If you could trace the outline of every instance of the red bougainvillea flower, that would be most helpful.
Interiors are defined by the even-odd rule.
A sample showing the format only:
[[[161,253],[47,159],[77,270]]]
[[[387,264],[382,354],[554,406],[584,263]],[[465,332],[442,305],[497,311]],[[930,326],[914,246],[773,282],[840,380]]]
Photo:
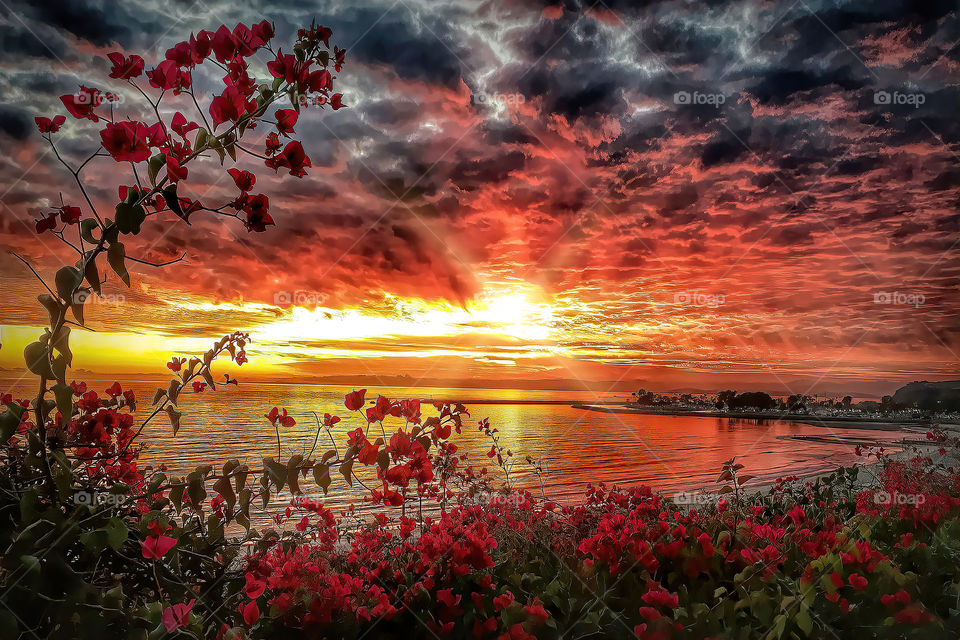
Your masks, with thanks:
[[[306,168],[312,166],[310,158],[306,155],[300,142],[298,141],[291,141],[284,147],[283,151],[272,158],[268,158],[265,162],[265,165],[276,170],[280,167],[288,168],[291,176],[302,177],[306,174]]]
[[[269,198],[264,194],[257,194],[247,199],[243,207],[247,215],[245,223],[246,227],[249,231],[261,232],[265,231],[267,226],[274,225],[274,221],[268,212],[269,206]]]
[[[279,423],[282,427],[293,427],[296,423],[293,417],[288,415],[286,409],[279,409],[278,407],[274,407],[265,417],[273,424]]]
[[[65,122],[65,116],[59,115],[52,119],[45,117],[36,117],[35,121],[41,133],[56,133]]]
[[[245,595],[253,601],[264,593],[266,586],[265,582],[257,578],[254,574],[247,572],[245,575],[245,585],[243,589]]]
[[[242,615],[245,623],[249,626],[253,625],[260,619],[260,610],[255,600],[252,600],[242,607]]]
[[[215,126],[227,121],[237,122],[247,109],[247,104],[243,94],[239,90],[236,86],[228,86],[221,95],[214,97],[210,104],[209,111]]]
[[[167,363],[167,368],[174,372],[179,372],[186,361],[186,358],[179,357],[173,357],[170,362]]]
[[[80,207],[66,205],[60,208],[60,217],[63,222],[70,225],[79,223],[82,213]]]
[[[303,83],[307,91],[314,92],[326,92],[333,89],[333,79],[330,73],[324,69],[320,69],[309,74]],[[317,96],[325,100],[327,96]]]
[[[175,546],[178,541],[174,538],[162,535],[147,537],[141,544],[143,558],[150,560],[159,560]]]
[[[113,65],[109,75],[111,78],[122,79],[128,79],[140,76],[144,68],[144,59],[136,54],[125,58],[120,52],[113,52],[106,55]]]
[[[858,590],[864,590],[868,587],[868,583],[867,579],[857,573],[853,573],[847,578],[851,586]]]
[[[169,634],[181,627],[187,626],[189,623],[190,613],[195,603],[195,598],[188,603],[184,604],[182,603],[176,604],[166,608],[162,613],[162,621]]]
[[[251,190],[255,184],[256,178],[252,172],[238,170],[240,169],[232,168],[227,171],[232,177],[238,189],[242,192],[247,192]]]
[[[172,156],[168,155],[166,158],[166,163],[167,175],[171,182],[176,183],[187,178],[188,170],[186,167],[182,167],[176,159]]]
[[[162,90],[166,90],[173,89],[175,96],[183,90],[189,89],[192,83],[192,78],[189,72],[181,70],[173,60],[164,60],[154,69],[146,73],[151,85]]]
[[[280,150],[281,146],[277,132],[272,132],[267,135],[265,142],[265,149],[266,155],[271,156]]]
[[[339,73],[344,65],[345,59],[346,50],[335,46],[334,48],[335,70]]]
[[[119,382],[114,382],[109,388],[104,391],[112,397],[116,397],[122,394],[122,388]]]
[[[86,118],[95,122],[99,122],[99,117],[92,111],[103,102],[103,97],[101,93],[98,89],[81,86],[79,90],[76,94],[71,94],[60,96],[61,101],[73,117],[80,119]]]
[[[837,572],[835,571],[830,574],[830,579],[835,588],[840,588],[844,586],[844,582],[842,576]]]
[[[146,160],[150,157],[150,149],[146,138],[148,131],[146,126],[138,122],[124,121],[116,123],[109,123],[100,133],[103,146],[117,162],[140,162]]]
[[[331,427],[340,421],[340,417],[326,413],[324,414],[323,423],[325,427]]]
[[[294,127],[298,118],[297,112],[291,109],[284,109],[276,111],[276,126],[279,132],[283,135],[288,136],[294,132]]]
[[[198,123],[194,122],[188,122],[181,112],[177,112],[174,116],[171,123],[171,127],[176,133],[182,137],[184,137],[191,131],[199,127]]]
[[[359,410],[364,405],[366,389],[363,389],[346,394],[344,403],[347,409],[352,411]]]
[[[348,106],[342,103],[342,94],[336,93],[331,96],[330,101],[330,106],[335,110]]]
[[[58,214],[56,212],[52,212],[45,217],[35,221],[35,226],[37,234],[50,230],[55,229],[57,225],[57,218]]]

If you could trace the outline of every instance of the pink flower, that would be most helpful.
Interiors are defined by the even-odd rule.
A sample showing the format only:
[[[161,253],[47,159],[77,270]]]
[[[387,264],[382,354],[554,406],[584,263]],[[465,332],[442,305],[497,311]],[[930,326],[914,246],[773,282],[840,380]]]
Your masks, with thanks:
[[[143,558],[150,560],[158,560],[168,553],[177,543],[177,539],[163,535],[158,535],[146,538],[141,544]]]
[[[187,625],[189,621],[191,611],[195,603],[195,599],[186,604],[181,603],[165,608],[162,614],[162,621],[168,632],[172,632],[179,628]]]

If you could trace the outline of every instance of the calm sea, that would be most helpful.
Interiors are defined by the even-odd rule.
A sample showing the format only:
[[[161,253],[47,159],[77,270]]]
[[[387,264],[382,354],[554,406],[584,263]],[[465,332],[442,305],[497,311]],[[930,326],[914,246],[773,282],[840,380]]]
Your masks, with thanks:
[[[790,435],[844,436],[892,441],[903,437],[902,433],[864,430],[838,430],[786,422],[687,416],[658,416],[605,413],[577,409],[565,404],[469,404],[469,399],[510,400],[591,401],[625,399],[624,394],[602,394],[561,391],[384,388],[368,390],[368,398],[374,399],[379,392],[393,399],[466,399],[471,415],[454,442],[481,466],[488,466],[489,441],[477,431],[477,421],[486,417],[500,432],[503,444],[517,454],[513,473],[521,487],[540,488],[522,460],[528,455],[542,459],[548,471],[544,488],[549,499],[574,500],[589,483],[647,484],[668,494],[700,488],[716,488],[714,482],[722,462],[736,455],[757,483],[785,475],[824,472],[855,461],[852,445],[782,439]],[[159,415],[145,428],[143,464],[166,465],[169,473],[185,473],[201,463],[221,463],[233,457],[259,468],[261,455],[277,455],[277,437],[264,415],[274,406],[285,408],[298,421],[295,427],[281,430],[282,459],[309,451],[316,434],[316,422],[311,412],[337,414],[344,418],[333,431],[341,449],[347,432],[365,424],[342,405],[348,387],[294,384],[240,384],[201,394],[181,394],[182,427],[175,438],[164,413]],[[360,492],[349,490],[337,475],[326,503],[333,509],[359,500]],[[137,382],[125,384],[135,390],[142,406],[138,414],[143,419],[157,383]],[[33,388],[7,380],[1,385],[20,398]],[[323,433],[317,449],[320,454],[331,446]],[[423,416],[435,415],[432,405],[423,405]],[[303,487],[318,492],[311,479],[303,480]],[[91,386],[100,393],[112,380]]]

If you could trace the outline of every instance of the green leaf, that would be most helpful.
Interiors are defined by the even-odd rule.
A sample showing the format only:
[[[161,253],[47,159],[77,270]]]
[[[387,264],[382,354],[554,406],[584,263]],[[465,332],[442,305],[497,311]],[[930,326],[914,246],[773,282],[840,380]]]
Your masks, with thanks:
[[[51,345],[67,358],[67,362],[68,364],[72,363],[72,352],[69,347],[70,327],[65,325],[63,325],[51,339]]]
[[[222,476],[212,485],[214,490],[218,492],[223,497],[226,502],[227,508],[228,520],[233,511],[237,498],[233,488],[233,486],[228,476]]]
[[[79,270],[70,266],[63,266],[56,272],[55,279],[56,289],[59,296],[62,300],[69,302],[73,302],[73,295],[74,291],[81,283],[83,278]]]
[[[64,424],[72,418],[73,410],[73,388],[59,381],[53,388],[58,409],[63,417]]]
[[[115,242],[108,247],[108,262],[113,270],[128,287],[130,286],[130,277],[125,265],[125,249],[123,243]]]
[[[122,520],[115,518],[111,518],[108,523],[103,529],[106,533],[107,543],[110,547],[117,551],[121,548],[123,544],[128,538],[128,529]]]
[[[14,435],[21,421],[22,415],[26,409],[13,403],[9,403],[0,415],[0,444],[5,443]]]
[[[354,461],[353,458],[342,463],[339,468],[340,473],[342,474],[349,486],[353,487],[352,469]]]
[[[142,206],[125,202],[121,202],[116,207],[116,224],[119,231],[125,234],[139,234],[141,226],[146,217],[146,212]]]
[[[92,235],[93,229],[98,228],[98,221],[94,218],[87,218],[80,221],[80,233],[83,240],[92,244],[98,244],[98,239]]]
[[[812,621],[809,612],[806,610],[800,610],[794,618],[794,620],[805,636],[810,636],[812,629]]]
[[[52,325],[56,324],[61,311],[60,304],[51,294],[40,294],[37,299],[47,310],[49,319],[49,324]]]
[[[101,286],[99,270],[96,262],[96,258],[92,252],[88,252],[86,262],[84,266],[84,275],[91,288],[98,296],[101,295]]]
[[[264,467],[267,471],[271,480],[277,485],[278,490],[282,490],[287,480],[287,475],[288,471],[286,467],[280,463],[276,462],[272,457],[265,457],[263,460]]]
[[[314,466],[314,477],[317,485],[321,487],[326,495],[329,487],[331,483],[331,479],[328,466],[324,464],[319,463]]]
[[[161,168],[165,167],[165,158],[163,154],[157,153],[148,160],[148,173],[151,184],[156,184],[156,178]]]
[[[50,365],[48,350],[47,345],[41,342],[34,342],[27,345],[24,350],[24,358],[28,369],[37,376],[44,376],[50,379],[55,378],[54,373]]]

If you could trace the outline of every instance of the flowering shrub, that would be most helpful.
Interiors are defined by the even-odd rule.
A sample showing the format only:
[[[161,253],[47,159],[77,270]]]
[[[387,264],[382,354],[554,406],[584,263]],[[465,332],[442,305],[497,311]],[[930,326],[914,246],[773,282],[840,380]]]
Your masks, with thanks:
[[[763,494],[749,491],[742,466],[731,459],[721,469],[717,498],[690,510],[644,487],[592,487],[580,503],[560,505],[516,487],[510,474],[515,461],[487,420],[474,420],[462,405],[368,397],[365,389],[350,392],[336,413],[315,414],[317,433],[310,452],[281,460],[280,430],[297,422],[285,408],[275,406],[264,414],[277,433],[278,451],[253,468],[236,460],[200,466],[181,478],[138,467],[142,433],[162,413],[177,434],[182,390],[205,393],[237,380],[213,374],[218,360],[244,365],[249,335],[236,331],[195,357],[173,357],[167,364],[172,379],[146,402],[116,383],[103,390],[69,378],[71,324],[82,325],[85,297],[101,293],[101,258],[129,286],[128,257],[120,236],[137,235],[147,217],[165,215],[178,225],[205,213],[235,217],[252,233],[274,224],[267,194],[253,193],[257,176],[234,166],[227,170],[239,194],[221,205],[189,199],[179,190],[195,160],[251,155],[269,168],[302,178],[312,164],[301,143],[292,139],[302,106],[345,106],[332,85],[346,58],[326,27],[302,29],[290,54],[272,48],[273,26],[264,22],[196,34],[167,50],[165,59],[148,72],[143,58],[112,53],[110,76],[142,94],[157,120],[149,122],[116,117],[114,94],[87,86],[61,100],[71,117],[99,124],[100,156],[131,165],[130,185],[120,186],[113,219],[99,213],[83,187],[82,170],[65,164],[86,206],[64,203],[37,221],[37,233],[52,233],[78,251],[78,261],[60,269],[40,301],[49,312],[49,328],[24,351],[27,366],[40,380],[35,399],[0,398],[0,550],[0,635],[67,638],[338,638],[423,636],[508,639],[589,637],[690,638],[806,637],[953,638],[960,634],[960,475],[948,464],[958,453],[958,440],[937,429],[906,463],[878,453],[877,477],[856,466],[812,482],[785,478]],[[318,501],[335,483],[363,486],[375,514],[365,520],[354,507],[335,514]],[[224,71],[223,88],[204,111],[194,95],[193,69],[209,63]],[[452,441],[465,428],[477,428],[492,444],[477,465]],[[166,124],[157,107],[166,96],[189,96],[202,123],[176,112]],[[248,71],[248,59],[263,48],[270,52],[269,82],[258,83]],[[60,158],[54,139],[66,117],[37,117],[38,129]],[[272,127],[261,154],[246,147],[242,136],[258,126]],[[272,526],[259,531],[250,510],[271,507]],[[329,429],[347,419],[353,424],[346,442],[336,442]],[[534,474],[541,476],[543,465],[527,457]],[[272,109],[283,98],[292,108]]]

